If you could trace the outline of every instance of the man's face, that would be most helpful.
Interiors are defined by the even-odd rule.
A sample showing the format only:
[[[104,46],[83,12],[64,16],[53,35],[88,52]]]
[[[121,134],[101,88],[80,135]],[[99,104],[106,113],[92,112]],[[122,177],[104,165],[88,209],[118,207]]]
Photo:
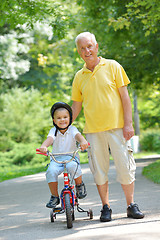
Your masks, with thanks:
[[[83,38],[79,40],[77,44],[78,48],[79,49],[77,49],[80,56],[86,63],[87,65],[87,63],[91,63],[95,61],[97,61],[98,45],[97,43],[95,46],[95,44],[90,37],[85,37],[87,38]]]

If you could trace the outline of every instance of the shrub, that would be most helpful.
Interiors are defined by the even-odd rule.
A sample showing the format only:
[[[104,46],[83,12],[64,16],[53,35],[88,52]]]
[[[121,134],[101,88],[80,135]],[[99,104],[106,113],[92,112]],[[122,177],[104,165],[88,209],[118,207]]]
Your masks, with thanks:
[[[23,88],[15,88],[10,90],[6,93],[1,95],[0,100],[1,104],[0,115],[1,120],[0,125],[0,132],[2,145],[0,149],[5,148],[4,143],[6,143],[6,150],[11,148],[10,144],[12,141],[17,142],[29,143],[34,142],[42,141],[42,137],[39,133],[43,132],[42,129],[52,124],[49,113],[50,106],[48,106],[48,102],[44,100],[41,94],[38,90],[32,89],[27,90]]]
[[[153,130],[149,130],[145,132],[140,136],[140,147],[142,151],[153,151],[160,152],[160,131]]]
[[[40,157],[36,155],[36,148],[40,147],[39,146],[39,144],[33,144],[19,143],[15,143],[13,147],[10,151],[6,152],[0,152],[1,163],[0,165],[6,167],[6,166],[17,165],[32,165],[36,163],[40,163],[44,161],[44,158],[40,158]]]

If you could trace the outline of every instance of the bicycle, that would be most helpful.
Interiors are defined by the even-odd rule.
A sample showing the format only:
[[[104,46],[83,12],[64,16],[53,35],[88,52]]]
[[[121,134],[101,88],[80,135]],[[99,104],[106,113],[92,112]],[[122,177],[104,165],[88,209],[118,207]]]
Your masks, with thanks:
[[[50,218],[51,222],[54,222],[55,219],[57,214],[61,214],[66,213],[67,227],[68,228],[72,228],[73,226],[73,221],[75,220],[75,216],[74,211],[75,206],[77,207],[77,211],[80,212],[86,212],[90,219],[93,219],[93,213],[92,209],[87,210],[89,211],[83,209],[79,206],[78,199],[74,191],[74,185],[72,185],[73,180],[74,176],[73,176],[72,180],[70,180],[69,175],[66,168],[66,164],[74,160],[76,155],[79,150],[80,152],[80,147],[73,152],[63,153],[54,153],[54,154],[48,151],[47,151],[46,155],[45,153],[41,153],[39,149],[36,149],[36,154],[40,154],[44,155],[48,157],[49,156],[57,163],[62,164],[64,165],[64,169],[63,173],[64,177],[64,187],[61,192],[60,197],[61,203],[61,207],[57,207],[51,210],[50,213]],[[59,156],[57,155],[68,155],[72,157],[68,160],[60,161],[56,160],[55,156]],[[76,160],[77,164],[79,163]]]

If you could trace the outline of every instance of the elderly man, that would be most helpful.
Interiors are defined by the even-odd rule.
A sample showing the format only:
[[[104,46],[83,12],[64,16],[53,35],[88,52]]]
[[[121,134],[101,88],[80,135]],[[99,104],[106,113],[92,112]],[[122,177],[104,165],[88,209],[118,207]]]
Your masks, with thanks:
[[[93,175],[102,203],[102,207],[100,221],[104,222],[111,221],[111,217],[112,211],[109,204],[108,181],[109,159],[109,148],[113,157],[117,173],[117,180],[120,182],[126,198],[127,206],[127,216],[133,218],[139,219],[144,217],[144,214],[139,210],[138,205],[134,203],[134,191],[135,171],[136,167],[129,139],[134,135],[134,131],[132,123],[132,111],[130,99],[127,88],[127,86],[130,82],[123,68],[118,62],[100,57],[98,57],[98,44],[94,35],[89,32],[83,32],[78,35],[75,40],[78,53],[85,63],[82,69],[77,72],[74,79],[72,89],[72,98],[73,102],[72,106],[73,114],[73,121],[79,115],[83,102],[85,122],[84,132],[88,141],[91,145],[91,149],[89,155],[89,165]]]

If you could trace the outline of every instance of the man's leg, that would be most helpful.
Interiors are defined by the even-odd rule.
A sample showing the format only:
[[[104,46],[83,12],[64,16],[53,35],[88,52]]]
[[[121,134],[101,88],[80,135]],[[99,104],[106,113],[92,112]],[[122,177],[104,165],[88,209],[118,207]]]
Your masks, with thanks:
[[[99,195],[101,199],[103,208],[102,208],[101,212],[100,221],[103,222],[107,222],[112,220],[111,216],[112,212],[111,208],[110,210],[109,199],[109,195],[108,180],[105,184],[101,185],[97,185],[97,190],[98,188]]]
[[[123,190],[126,198],[127,206],[128,206],[132,203],[134,202],[134,182],[132,182],[132,183],[127,185],[121,184]]]
[[[106,203],[109,207],[110,206],[109,203],[109,195],[108,191],[109,193],[108,188],[108,180],[105,184],[101,185],[97,185],[97,188],[102,202],[102,206],[104,206]]]
[[[94,180],[97,186],[98,192],[102,202],[102,206],[100,220],[102,222],[106,222],[111,221],[111,218],[112,210],[110,209],[109,202],[108,179],[109,162],[109,158],[108,139],[107,132],[98,132],[100,133],[88,134],[86,135],[87,139],[91,146],[88,153],[89,153],[89,165],[94,178]]]
[[[127,216],[133,218],[140,219],[144,217],[144,215],[139,209],[138,205],[135,203],[134,202],[134,182],[130,183],[132,184],[127,185],[121,184],[122,187],[126,198],[127,206]]]

